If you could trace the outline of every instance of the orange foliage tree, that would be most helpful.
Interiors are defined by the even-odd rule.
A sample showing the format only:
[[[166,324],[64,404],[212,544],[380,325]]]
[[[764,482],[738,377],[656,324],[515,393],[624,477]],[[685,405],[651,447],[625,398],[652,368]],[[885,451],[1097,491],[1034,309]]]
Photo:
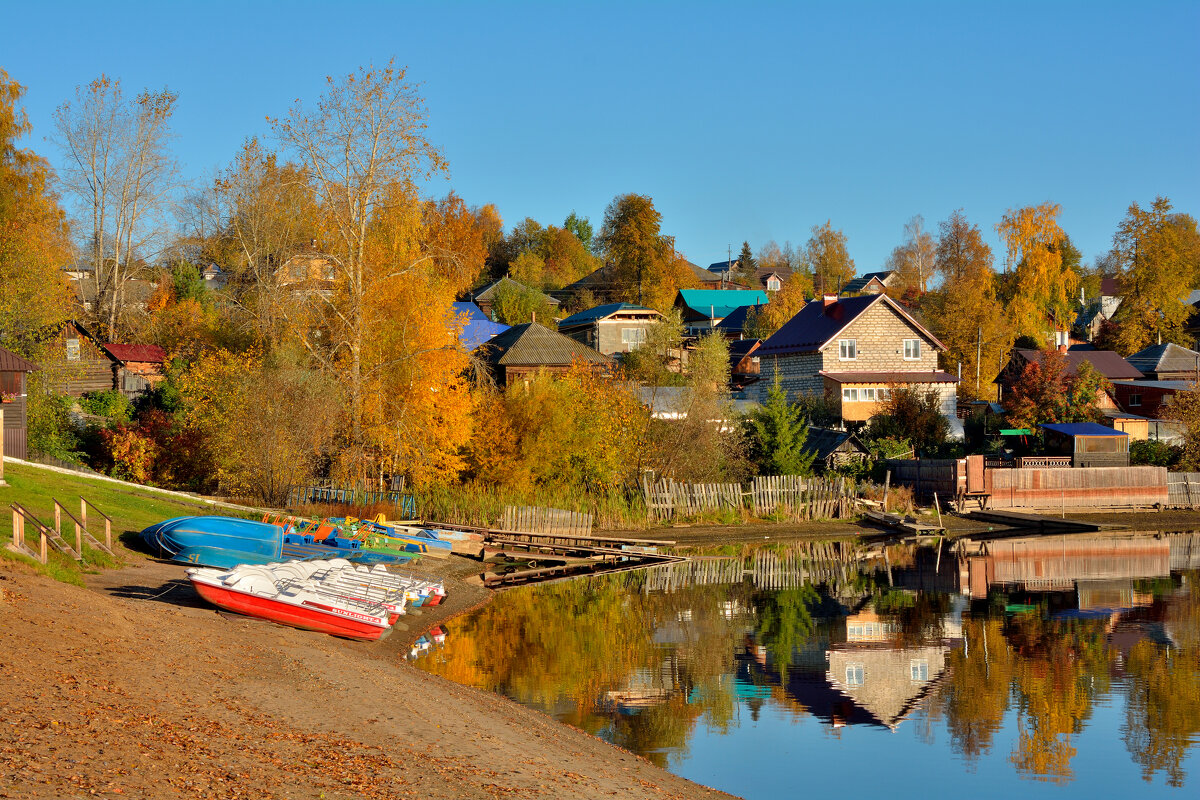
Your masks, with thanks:
[[[1052,324],[1068,331],[1074,319],[1072,304],[1080,277],[1069,267],[1064,268],[1062,246],[1066,237],[1058,223],[1061,206],[1052,202],[1036,206],[1009,210],[995,228],[1006,245],[1006,265],[1016,267],[1009,309],[1017,333],[1043,338]]]

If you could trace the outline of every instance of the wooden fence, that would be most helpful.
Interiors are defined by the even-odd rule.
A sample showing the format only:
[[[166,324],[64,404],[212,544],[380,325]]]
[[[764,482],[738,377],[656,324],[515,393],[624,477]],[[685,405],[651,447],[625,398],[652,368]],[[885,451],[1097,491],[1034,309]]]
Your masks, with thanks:
[[[324,504],[340,504],[356,506],[367,506],[381,504],[390,504],[396,508],[399,515],[405,518],[414,518],[416,514],[416,505],[414,496],[391,490],[366,490],[352,486],[294,486],[289,489],[288,498],[288,507],[295,508],[303,505]]]
[[[1135,467],[1098,467],[1063,469],[1058,468],[990,470],[985,474],[992,508],[1033,508],[1037,509],[1076,508],[1149,508],[1168,503],[1168,472],[1162,467],[1139,466]]]
[[[954,497],[959,491],[959,468],[957,459],[890,459],[885,461],[886,469],[891,473],[891,484],[911,487],[916,495],[928,497],[936,492],[942,498]]]
[[[741,485],[732,483],[722,484],[697,484],[679,483],[666,477],[653,484],[647,477],[643,482],[643,491],[649,516],[661,519],[668,518],[676,514],[688,515],[728,508],[740,511],[744,505]]]
[[[1200,473],[1176,472],[1168,474],[1167,479],[1168,495],[1167,506],[1174,508],[1185,508],[1194,509],[1200,505]]]
[[[756,516],[771,513],[780,508],[795,509],[803,503],[806,486],[806,479],[800,476],[787,475],[789,476],[760,476],[753,479],[752,488],[752,505]]]
[[[681,483],[665,478],[655,482],[643,479],[643,490],[649,518],[662,520],[678,515],[685,516],[728,508],[741,513],[746,506],[745,498],[750,497],[750,507],[756,515],[782,512],[797,519],[821,519],[844,518],[854,514],[856,497],[844,477],[807,478],[799,476],[762,476],[754,479],[748,492],[738,484],[693,484]]]
[[[594,517],[590,514],[552,508],[534,507],[505,506],[501,527],[505,531],[575,536],[591,536]]]

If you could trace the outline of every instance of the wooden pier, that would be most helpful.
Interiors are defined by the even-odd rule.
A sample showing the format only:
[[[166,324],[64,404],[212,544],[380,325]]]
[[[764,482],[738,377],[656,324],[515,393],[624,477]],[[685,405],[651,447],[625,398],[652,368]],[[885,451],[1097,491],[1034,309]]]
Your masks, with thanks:
[[[917,537],[928,536],[933,537],[942,535],[946,532],[943,526],[929,524],[907,519],[901,515],[870,510],[863,512],[864,519],[895,532]]]
[[[1053,532],[1095,532],[1109,530],[1124,530],[1129,526],[1107,523],[1096,523],[1062,517],[1055,517],[993,509],[972,512],[966,515],[971,520],[1000,523],[1012,528],[1022,530],[1037,530]]]

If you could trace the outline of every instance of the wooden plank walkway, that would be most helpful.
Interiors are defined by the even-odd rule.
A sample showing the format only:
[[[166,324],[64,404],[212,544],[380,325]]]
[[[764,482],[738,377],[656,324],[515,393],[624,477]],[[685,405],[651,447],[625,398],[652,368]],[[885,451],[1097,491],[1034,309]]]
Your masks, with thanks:
[[[868,510],[862,513],[865,519],[876,524],[901,533],[916,536],[936,536],[946,533],[943,526],[933,525],[907,519],[901,515],[872,510]]]
[[[687,562],[686,556],[646,555],[641,557],[583,564],[572,564],[521,571],[505,574],[485,573],[482,577],[484,587],[497,590],[535,583],[544,583],[589,576],[597,576],[645,569],[649,567]]]
[[[1090,531],[1120,530],[1127,529],[1129,526],[1109,523],[1096,523],[1072,519],[992,509],[983,511],[973,511],[966,515],[969,519],[988,522],[995,522],[1008,525],[1014,528],[1025,530],[1042,530],[1062,532],[1073,531],[1085,532]]]

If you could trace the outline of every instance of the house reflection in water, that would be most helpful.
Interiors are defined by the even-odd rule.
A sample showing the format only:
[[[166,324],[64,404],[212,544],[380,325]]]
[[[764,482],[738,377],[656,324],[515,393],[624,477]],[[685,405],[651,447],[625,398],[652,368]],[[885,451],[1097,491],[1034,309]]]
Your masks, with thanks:
[[[895,614],[879,614],[871,604],[847,616],[828,622],[822,635],[815,635],[795,650],[788,665],[772,664],[766,647],[752,646],[741,660],[741,680],[781,684],[788,700],[835,729],[848,725],[866,725],[895,729],[930,696],[944,675],[950,651],[961,644],[961,616],[966,604],[965,598],[956,598],[949,613],[933,619],[916,633],[906,629]]]
[[[960,640],[962,606],[959,602],[946,621],[943,632],[956,634],[955,638],[940,638],[937,631],[927,631],[916,644],[904,636],[899,622],[894,618],[882,617],[870,608],[844,618],[845,642],[832,644],[826,655],[828,667],[825,677],[830,687],[846,698],[859,714],[845,715],[845,703],[834,709],[831,723],[837,726],[849,723],[852,717],[865,715],[868,722],[894,730],[924,699],[944,674],[951,644]]]

